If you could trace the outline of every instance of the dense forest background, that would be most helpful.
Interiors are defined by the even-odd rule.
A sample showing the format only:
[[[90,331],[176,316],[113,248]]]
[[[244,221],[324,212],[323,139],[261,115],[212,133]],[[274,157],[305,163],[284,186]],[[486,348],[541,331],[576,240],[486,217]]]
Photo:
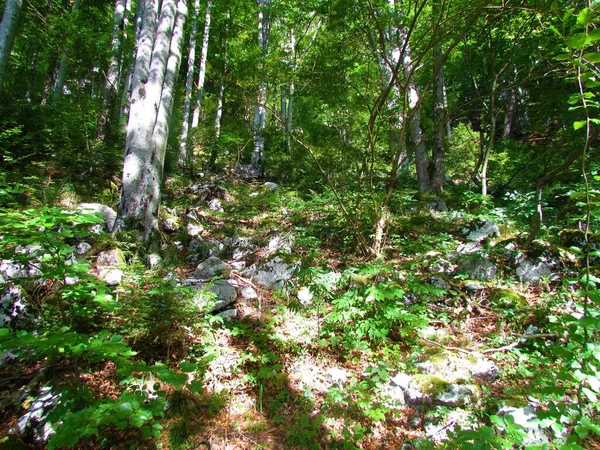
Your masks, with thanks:
[[[136,0],[99,1],[3,0],[0,30],[0,243],[0,448],[600,448],[599,310],[599,164],[600,1],[328,0]]]

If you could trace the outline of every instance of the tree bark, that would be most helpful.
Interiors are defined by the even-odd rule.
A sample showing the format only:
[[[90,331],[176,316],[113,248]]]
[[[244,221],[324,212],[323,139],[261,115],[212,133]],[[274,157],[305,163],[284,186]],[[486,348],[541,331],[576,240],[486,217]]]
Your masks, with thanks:
[[[122,59],[121,50],[122,42],[121,31],[124,24],[125,5],[125,0],[115,0],[112,40],[111,39],[112,53],[111,58],[106,76],[106,79],[103,96],[103,104],[101,112],[97,122],[96,137],[96,141],[103,141],[110,135],[111,123],[111,118],[113,114],[113,109],[118,91],[120,82],[121,66]]]
[[[184,0],[163,0],[159,20],[157,20],[158,0],[144,0],[144,17],[132,80],[131,108],[127,131],[126,150],[123,172],[122,190],[119,208],[119,217],[127,226],[143,230],[144,239],[148,240],[153,230],[157,229],[157,219],[160,202],[162,175],[175,86],[180,62],[187,6]]]
[[[194,74],[195,70],[195,52],[197,28],[198,16],[200,4],[200,0],[195,0],[194,4],[194,8],[192,16],[192,28],[190,33],[189,42],[188,65],[185,88],[183,111],[182,130],[181,132],[178,165],[183,168],[189,165],[190,158],[188,140],[188,135],[190,124],[190,118],[192,95]]]
[[[191,128],[194,129],[198,127],[203,96],[206,71],[206,66],[210,29],[212,0],[208,0],[207,3],[203,36],[202,47],[200,62],[198,80],[198,89],[192,119]]]
[[[222,54],[223,60],[223,68],[220,81],[220,85],[219,92],[217,98],[216,112],[215,119],[215,138],[218,139],[220,135],[221,129],[221,121],[223,112],[223,108],[225,87],[225,77],[227,73],[228,43],[230,20],[230,10],[227,13],[227,23]],[[216,153],[214,156],[214,160],[216,160]],[[214,161],[211,162],[214,164]]]
[[[63,52],[55,80],[55,83],[53,89],[52,100],[57,101],[63,93],[66,80],[68,61],[70,49],[68,42]],[[80,4],[80,0],[74,0],[72,7],[72,14],[75,14],[79,9]]]
[[[134,20],[134,43],[131,62],[127,64],[127,72],[124,78],[119,119],[122,126],[122,131],[126,133],[127,129],[127,123],[129,116],[133,74],[137,51],[139,44],[141,31],[143,20],[144,1],[140,0],[137,2]],[[126,33],[128,24],[129,16],[131,12],[131,0],[126,0],[126,10],[127,12],[124,18],[124,40],[127,39]]]
[[[432,162],[433,164],[430,182],[430,189],[437,194],[443,193],[445,170],[445,139],[447,120],[447,116],[445,104],[445,84],[443,68],[443,57],[441,49],[441,42],[439,41],[434,44],[433,50],[434,60],[434,75],[433,90],[434,112],[434,142]],[[440,12],[440,0],[433,1],[433,12],[434,28],[436,28],[436,19]]]
[[[0,25],[0,92],[2,89],[3,85],[16,34],[18,21],[22,8],[23,0],[6,0],[2,21]]]
[[[267,9],[271,0],[259,0],[258,21],[258,45],[262,53],[262,56],[260,65],[261,79],[257,95],[257,102],[254,113],[253,124],[253,135],[254,145],[251,160],[251,164],[262,176],[264,173],[264,158],[265,138],[264,133],[266,125],[267,78],[264,61],[267,55],[268,49],[270,25],[270,16]]]

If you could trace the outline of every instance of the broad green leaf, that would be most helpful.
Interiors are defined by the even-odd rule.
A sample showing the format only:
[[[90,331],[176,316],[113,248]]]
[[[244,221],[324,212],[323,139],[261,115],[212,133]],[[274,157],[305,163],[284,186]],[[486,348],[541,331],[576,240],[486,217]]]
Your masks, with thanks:
[[[600,61],[600,52],[590,52],[584,54],[583,57],[590,62],[595,63],[599,63]]]
[[[582,48],[586,46],[588,42],[588,35],[585,33],[579,33],[572,36],[567,39],[567,45],[569,48],[578,49]]]
[[[575,130],[578,130],[586,126],[587,122],[587,121],[583,120],[585,121],[578,121],[574,122],[573,126]]]

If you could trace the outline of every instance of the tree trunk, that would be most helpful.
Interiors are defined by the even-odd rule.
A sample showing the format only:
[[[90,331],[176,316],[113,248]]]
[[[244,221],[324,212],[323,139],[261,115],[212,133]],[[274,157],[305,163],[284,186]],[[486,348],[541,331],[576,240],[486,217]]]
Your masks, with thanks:
[[[127,73],[124,78],[119,119],[122,126],[122,131],[127,132],[127,123],[129,116],[130,101],[132,85],[133,73],[140,37],[143,18],[143,0],[138,0],[134,20],[134,43],[131,62],[127,64]],[[129,16],[131,12],[131,0],[126,0],[126,10],[127,12],[124,18],[124,40],[128,39],[126,33],[128,24]]]
[[[63,93],[66,80],[68,61],[70,48],[70,44],[67,44],[63,52],[57,73],[53,89],[52,100],[57,101]],[[75,14],[79,10],[80,0],[74,0],[72,7],[72,14]]]
[[[23,0],[6,0],[2,22],[0,25],[0,92],[2,89],[5,77],[16,34],[18,21],[22,8]]]
[[[204,28],[201,55],[200,61],[196,101],[195,102],[191,126],[192,130],[198,127],[202,102],[204,91],[204,86],[206,70],[206,66],[210,29],[212,0],[208,0],[207,5]]]
[[[187,6],[184,0],[163,0],[160,16],[157,22],[158,0],[144,0],[144,18],[132,81],[131,108],[127,131],[126,150],[123,172],[122,190],[119,208],[119,218],[130,227],[144,230],[144,240],[148,240],[153,230],[157,228],[157,220],[160,198],[163,168],[175,86],[180,62]]]
[[[266,125],[267,78],[265,68],[265,59],[267,55],[269,38],[270,24],[270,17],[267,11],[270,0],[259,0],[258,21],[258,44],[262,54],[261,62],[260,66],[261,78],[257,96],[257,102],[254,113],[253,126],[253,134],[254,146],[251,158],[251,164],[262,176],[264,173],[264,155],[265,139],[264,132]]]
[[[432,164],[433,162],[430,184],[431,190],[437,194],[443,193],[445,170],[445,138],[447,117],[445,105],[445,87],[441,46],[439,41],[435,43],[433,50],[434,60],[434,75],[433,90],[434,112],[434,142]],[[436,16],[439,14],[440,0],[434,0],[434,28]]]
[[[182,129],[181,133],[178,164],[183,168],[189,165],[190,158],[188,140],[188,135],[190,123],[191,103],[192,97],[193,83],[195,68],[195,52],[197,28],[198,16],[200,4],[200,0],[195,0],[194,4],[194,8],[192,16],[192,27],[189,40],[188,66],[185,89],[183,109]]]
[[[123,26],[125,7],[125,0],[115,0],[112,41],[111,40],[112,50],[112,54],[107,73],[103,96],[103,104],[101,112],[97,122],[96,137],[96,141],[104,141],[106,137],[110,135],[111,122],[111,118],[113,114],[113,109],[119,86],[119,80],[121,72],[121,64],[122,60],[121,49],[122,43],[120,34]]]
[[[229,27],[230,17],[230,11],[228,11],[227,16],[227,24],[225,32],[225,37],[222,54],[223,58],[223,70],[221,76],[219,92],[217,98],[216,112],[215,119],[215,138],[218,139],[220,135],[221,129],[221,122],[223,110],[224,97],[225,85],[225,77],[227,73],[227,60]],[[216,161],[216,154],[215,159]]]

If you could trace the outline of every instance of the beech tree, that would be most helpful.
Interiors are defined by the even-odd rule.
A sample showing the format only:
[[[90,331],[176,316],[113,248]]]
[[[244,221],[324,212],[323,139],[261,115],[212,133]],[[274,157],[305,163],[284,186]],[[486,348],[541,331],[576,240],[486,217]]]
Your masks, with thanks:
[[[22,9],[23,1],[21,0],[6,0],[2,21],[0,25],[0,92],[2,89],[3,83],[14,42],[16,34],[18,20]]]
[[[144,0],[143,21],[132,80],[131,109],[127,129],[125,156],[123,171],[121,199],[119,205],[119,217],[127,226],[142,229],[145,241],[157,227],[157,219],[161,196],[161,188],[166,147],[175,89],[181,57],[185,21],[187,13],[187,6],[185,0],[163,0],[159,15],[159,0]]]

